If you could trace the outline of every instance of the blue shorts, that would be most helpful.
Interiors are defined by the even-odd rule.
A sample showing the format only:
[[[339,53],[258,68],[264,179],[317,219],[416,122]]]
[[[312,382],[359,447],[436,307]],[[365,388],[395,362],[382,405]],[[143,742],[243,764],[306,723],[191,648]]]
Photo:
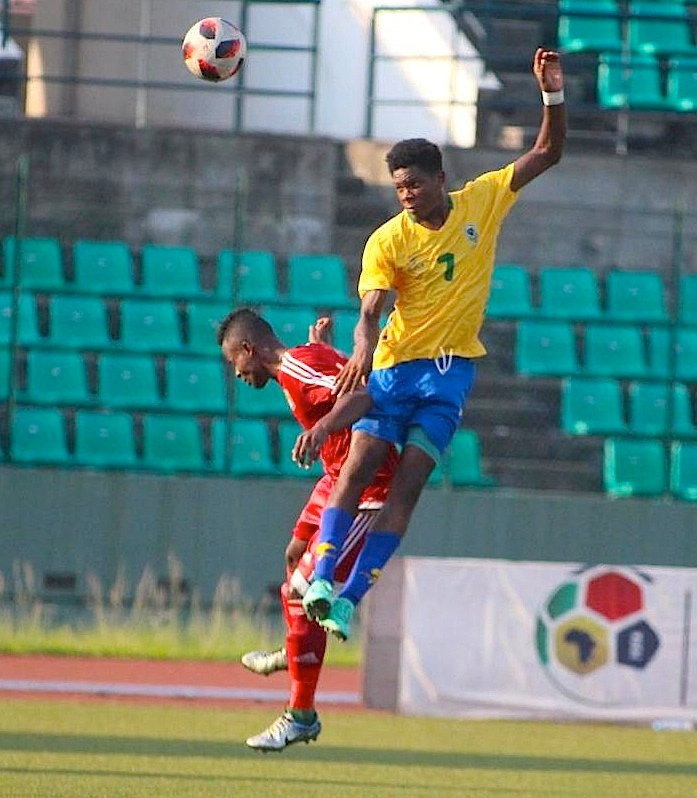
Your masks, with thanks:
[[[402,446],[411,443],[422,448],[437,464],[459,425],[464,405],[473,385],[476,371],[474,362],[466,358],[453,357],[449,368],[443,373],[437,366],[434,360],[424,359],[403,362],[392,367],[373,371],[368,380],[367,389],[373,401],[373,406],[369,413],[354,424],[353,429]]]

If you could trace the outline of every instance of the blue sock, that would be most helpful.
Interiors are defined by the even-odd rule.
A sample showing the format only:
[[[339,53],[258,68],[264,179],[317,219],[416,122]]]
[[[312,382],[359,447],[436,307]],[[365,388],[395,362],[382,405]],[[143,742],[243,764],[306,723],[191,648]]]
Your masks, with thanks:
[[[334,572],[338,556],[354,520],[354,516],[341,508],[335,507],[326,507],[322,513],[320,523],[320,532],[318,542],[315,548],[316,558],[314,573],[314,579],[324,579],[328,581],[333,581]]]
[[[367,534],[365,543],[339,596],[350,600],[356,606],[377,579],[381,571],[401,542],[401,537],[394,533],[375,531]]]

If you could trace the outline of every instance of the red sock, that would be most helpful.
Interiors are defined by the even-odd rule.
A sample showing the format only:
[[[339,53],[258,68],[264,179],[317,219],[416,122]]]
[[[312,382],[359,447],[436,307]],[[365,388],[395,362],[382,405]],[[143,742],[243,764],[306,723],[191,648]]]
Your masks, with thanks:
[[[286,648],[291,686],[289,708],[301,710],[309,710],[314,708],[314,697],[326,647],[326,632],[316,623],[308,619],[303,609],[301,599],[287,598],[287,585],[283,584],[281,595],[284,616],[287,625]]]

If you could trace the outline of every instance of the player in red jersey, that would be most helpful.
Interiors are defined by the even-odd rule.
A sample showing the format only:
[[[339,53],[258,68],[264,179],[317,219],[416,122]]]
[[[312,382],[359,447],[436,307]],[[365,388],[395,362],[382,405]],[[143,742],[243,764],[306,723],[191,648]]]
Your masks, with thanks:
[[[246,740],[248,747],[264,751],[279,751],[292,743],[316,739],[322,728],[314,706],[315,693],[326,646],[326,630],[306,616],[301,601],[314,573],[315,547],[321,513],[350,449],[351,429],[345,427],[328,435],[319,453],[325,474],[316,484],[293,529],[291,539],[286,549],[286,580],[280,591],[286,630],[285,648],[272,652],[250,652],[243,657],[243,664],[251,670],[264,674],[288,668],[291,684],[288,707],[266,730]],[[340,402],[333,390],[335,378],[348,358],[324,342],[329,329],[329,319],[319,319],[310,331],[310,344],[289,348],[280,341],[269,324],[251,309],[240,309],[229,314],[219,325],[218,340],[227,361],[234,367],[236,376],[255,388],[263,388],[270,379],[275,379],[281,386],[294,416],[304,429],[309,429]],[[337,581],[345,581],[350,574],[367,532],[386,497],[391,478],[398,461],[398,454],[395,448],[361,497],[359,512],[338,558]],[[356,395],[352,393],[350,413],[355,413]],[[372,402],[365,394],[366,411]]]

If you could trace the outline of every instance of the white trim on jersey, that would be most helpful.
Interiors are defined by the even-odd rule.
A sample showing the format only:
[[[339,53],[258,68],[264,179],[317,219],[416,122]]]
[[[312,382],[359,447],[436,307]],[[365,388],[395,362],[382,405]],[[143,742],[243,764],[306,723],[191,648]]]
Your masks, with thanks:
[[[319,385],[329,388],[333,388],[335,384],[335,377],[321,373],[299,360],[293,357],[287,352],[283,354],[281,361],[280,371],[297,380],[305,384]]]

